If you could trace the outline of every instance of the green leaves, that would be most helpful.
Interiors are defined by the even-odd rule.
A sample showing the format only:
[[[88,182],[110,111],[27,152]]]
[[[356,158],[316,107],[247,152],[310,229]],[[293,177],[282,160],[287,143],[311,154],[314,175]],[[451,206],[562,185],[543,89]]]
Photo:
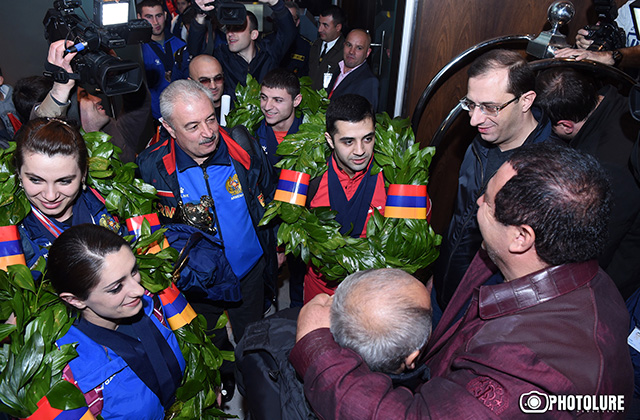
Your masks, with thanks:
[[[19,180],[16,174],[13,162],[13,157],[16,146],[15,142],[10,142],[9,148],[5,149],[0,149],[0,226],[5,226],[17,224],[30,212],[30,205],[22,189],[19,184]]]
[[[248,73],[245,87],[238,83],[236,90],[236,101],[235,106],[226,117],[227,127],[234,127],[237,125],[244,125],[253,136],[263,118],[264,118],[260,108],[260,84]]]
[[[68,329],[72,321],[65,306],[55,295],[48,280],[35,285],[29,270],[25,266],[15,265],[9,267],[8,272],[0,271],[0,305],[3,321],[11,313],[15,314],[16,325],[3,324],[0,328],[0,337],[8,337],[8,341],[4,343],[0,352],[0,411],[4,411],[15,417],[27,417],[36,410],[38,401],[45,395],[49,395],[49,400],[54,407],[72,404],[74,409],[86,405],[83,395],[75,386],[70,385],[62,398],[54,391],[59,388],[53,385],[64,382],[61,378],[62,368],[77,355],[73,345],[66,345],[59,349],[54,344]],[[43,271],[43,259],[36,262],[36,269]]]
[[[435,234],[426,220],[385,218],[375,209],[367,225],[367,238],[353,238],[339,234],[340,225],[335,221],[335,213],[327,208],[308,209],[290,204],[276,201],[269,203],[260,225],[265,225],[278,217],[281,223],[277,235],[278,245],[285,245],[285,252],[300,256],[307,263],[311,262],[329,281],[340,281],[353,272],[366,269],[390,267],[399,268],[412,273],[431,264],[437,258],[441,237]],[[429,177],[428,169],[435,151],[432,147],[422,148],[417,144],[408,119],[391,119],[387,113],[377,114],[376,135],[372,173],[383,172],[386,185],[397,184],[427,185]],[[314,114],[310,105],[304,114],[305,122],[298,133],[289,136],[279,145],[277,153],[283,157],[276,166],[309,174],[312,179],[322,175],[331,152],[324,138],[325,124],[323,110]],[[323,97],[318,94],[319,102],[311,100],[307,104],[322,103]]]
[[[154,187],[134,177],[137,166],[133,163],[123,164],[118,157],[121,151],[118,147],[109,142],[110,136],[101,132],[83,133],[89,154],[89,173],[87,179],[87,183],[98,191],[105,199],[105,206],[112,215],[117,216],[122,220],[132,217],[153,212],[156,198],[156,191]]]
[[[189,323],[174,332],[187,365],[182,382],[176,393],[176,402],[167,410],[165,418],[182,419],[191,419],[195,418],[208,419],[214,419],[228,416],[221,411],[216,409],[216,391],[220,385],[220,376],[219,369],[222,364],[223,360],[233,360],[233,353],[229,354],[221,351],[215,347],[206,333],[206,320],[200,315]],[[170,286],[174,277],[174,266],[178,258],[178,251],[170,247],[165,248],[156,253],[147,253],[151,245],[163,243],[165,229],[160,229],[152,233],[147,218],[142,222],[140,238],[133,244],[133,250],[136,257],[143,287],[154,293],[160,292]],[[228,319],[224,314],[218,321],[215,329],[224,327]]]

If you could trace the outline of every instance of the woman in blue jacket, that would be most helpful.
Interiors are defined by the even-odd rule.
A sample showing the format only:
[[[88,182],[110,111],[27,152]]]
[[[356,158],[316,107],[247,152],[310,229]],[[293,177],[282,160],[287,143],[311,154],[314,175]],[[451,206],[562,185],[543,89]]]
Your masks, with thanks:
[[[101,414],[104,419],[163,419],[165,410],[173,403],[176,390],[181,383],[185,362],[173,332],[163,324],[160,304],[146,294],[142,286],[135,258],[128,243],[115,233],[95,225],[85,224],[68,228],[53,244],[49,253],[47,273],[59,297],[77,312],[78,317],[67,333],[57,341],[57,346],[77,342],[78,357],[71,361],[64,373],[64,378],[75,383],[84,394],[93,415]]]
[[[79,131],[63,120],[41,118],[28,121],[14,137],[17,144],[14,159],[17,174],[26,196],[30,203],[32,211],[19,225],[22,245],[28,267],[31,267],[39,257],[48,255],[46,248],[68,227],[82,223],[98,224],[117,232],[123,230],[117,222],[107,211],[104,205],[104,200],[97,191],[87,187],[85,183],[88,170],[88,154],[85,142]]]

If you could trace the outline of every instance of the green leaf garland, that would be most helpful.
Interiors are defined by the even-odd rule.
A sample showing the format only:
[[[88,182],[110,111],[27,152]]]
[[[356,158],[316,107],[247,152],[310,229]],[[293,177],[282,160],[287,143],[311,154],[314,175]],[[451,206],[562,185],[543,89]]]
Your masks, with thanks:
[[[266,225],[275,218],[279,218],[281,222],[277,237],[278,245],[285,245],[285,252],[299,256],[307,263],[311,263],[330,281],[340,281],[353,272],[366,269],[390,267],[402,269],[412,274],[421,269],[427,267],[437,258],[441,237],[435,233],[426,220],[385,218],[375,210],[367,226],[367,238],[353,238],[339,234],[340,225],[335,221],[335,212],[327,208],[310,209],[273,200],[267,207],[260,226]],[[394,184],[427,185],[429,178],[428,169],[435,151],[433,147],[421,148],[416,142],[408,119],[390,118],[387,113],[376,115],[376,140],[374,150],[373,174],[383,172],[386,186]],[[326,163],[331,153],[324,136],[325,128],[326,95],[324,91],[314,92],[309,87],[305,91],[307,104],[323,104],[316,108],[308,106],[303,110],[304,118],[298,133],[287,136],[276,151],[282,158],[275,166],[309,174],[312,179],[322,175],[327,169]],[[239,103],[238,108],[243,109],[246,105]]]
[[[68,309],[56,295],[48,280],[35,284],[30,271],[25,266],[15,265],[9,267],[7,272],[0,270],[0,320],[7,320],[11,313],[16,315],[16,325],[0,324],[0,339],[7,339],[0,350],[0,411],[19,418],[29,417],[36,409],[38,400],[46,395],[53,407],[60,409],[80,408],[86,405],[83,394],[76,387],[62,379],[62,368],[76,356],[75,345],[65,345],[58,349],[53,343],[65,334],[73,321]],[[219,368],[224,360],[233,360],[233,352],[217,350],[206,334],[206,320],[200,315],[190,323],[174,332],[187,364],[185,374],[175,402],[166,412],[166,419],[216,419],[233,417],[220,410],[215,400],[220,383]],[[131,163],[123,164],[119,159],[120,149],[109,142],[110,136],[102,132],[83,133],[89,153],[89,170],[87,182],[105,198],[107,210],[123,222],[127,218],[154,212],[156,189],[135,177],[136,164]],[[156,254],[145,254],[150,245],[163,239],[164,229],[151,234],[149,224],[145,221],[141,238],[132,246],[137,258],[143,286],[154,294],[169,286],[178,252],[167,247]],[[10,147],[0,151],[0,225],[18,224],[30,211],[30,205],[17,179],[13,165],[14,143],[10,143]],[[32,269],[44,272],[46,262],[41,258]],[[219,327],[226,325],[227,319],[224,314],[218,322]]]

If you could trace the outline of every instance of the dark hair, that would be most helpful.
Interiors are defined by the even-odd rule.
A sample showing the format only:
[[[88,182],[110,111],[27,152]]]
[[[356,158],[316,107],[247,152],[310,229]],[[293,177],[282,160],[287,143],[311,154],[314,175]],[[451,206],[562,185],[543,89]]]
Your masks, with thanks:
[[[47,275],[57,293],[67,292],[72,294],[81,300],[86,300],[91,292],[99,282],[105,256],[120,251],[122,247],[129,247],[128,243],[121,237],[107,228],[91,224],[79,224],[71,227],[62,233],[54,242],[49,251],[47,263]]]
[[[258,22],[257,18],[254,13],[250,12],[252,11],[247,11],[246,13],[247,17],[249,20],[249,27],[250,31],[257,30],[258,30]]]
[[[580,122],[586,119],[598,104],[598,93],[593,80],[589,77],[573,69],[565,68],[553,68],[540,73],[536,79],[536,98],[535,103],[545,111],[554,125],[561,120],[567,120],[575,122]]]
[[[154,7],[158,6],[162,7],[163,6],[161,1],[157,0],[141,0],[136,6],[136,13],[142,15],[142,8],[145,7]],[[164,7],[163,10],[164,12]]]
[[[1,67],[0,70],[0,77],[4,76],[3,75]]]
[[[300,92],[300,83],[298,78],[294,73],[287,69],[281,68],[277,68],[268,72],[261,84],[263,87],[272,88],[285,89],[294,99]]]
[[[508,226],[529,225],[536,234],[535,245],[538,257],[552,266],[568,263],[586,261],[596,258],[604,248],[607,238],[611,196],[609,183],[605,172],[594,157],[560,144],[550,143],[519,147],[511,156],[508,161],[517,173],[500,189],[495,198],[495,218],[501,223]]]
[[[88,169],[88,154],[85,142],[78,129],[72,126],[67,122],[60,119],[37,118],[29,121],[21,127],[15,135],[16,149],[14,155],[15,170],[19,172],[24,162],[24,156],[27,152],[43,154],[47,156],[63,155],[64,156],[75,156],[79,167],[84,175]]]
[[[338,24],[345,25],[346,19],[345,15],[342,9],[338,6],[332,5],[323,10],[319,15],[323,17],[331,16],[336,27]]]
[[[336,131],[336,121],[345,121],[355,123],[370,118],[375,122],[375,117],[372,106],[367,99],[362,96],[355,94],[347,94],[331,100],[326,111],[326,130],[332,137]]]
[[[500,49],[496,49],[485,53],[473,61],[468,70],[468,78],[472,78],[484,75],[492,71],[503,68],[507,68],[509,72],[507,92],[519,97],[526,92],[533,91],[535,87],[535,75],[526,61],[521,55],[514,51]]]
[[[298,20],[300,19],[300,13],[301,11],[299,6],[296,2],[292,1],[285,1],[284,3],[286,8],[290,9],[294,9],[296,13]],[[294,18],[294,22],[295,24],[295,20]]]
[[[35,75],[19,79],[15,85],[13,90],[12,99],[20,120],[24,122],[28,121],[34,105],[43,101],[48,93],[53,87],[53,79],[47,77]]]

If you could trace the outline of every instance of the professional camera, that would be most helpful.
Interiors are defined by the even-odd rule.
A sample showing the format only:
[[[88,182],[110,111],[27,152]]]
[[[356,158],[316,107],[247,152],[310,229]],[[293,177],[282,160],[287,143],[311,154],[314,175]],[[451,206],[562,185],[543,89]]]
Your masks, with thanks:
[[[244,24],[246,20],[246,8],[241,4],[234,3],[233,0],[213,0],[215,1],[208,2],[203,5],[208,6],[213,6],[215,7],[214,11],[218,22],[221,25],[236,26],[240,26]],[[192,4],[199,13],[207,13],[202,10],[194,0]]]
[[[594,0],[594,5],[596,13],[598,13],[598,21],[596,25],[589,25],[584,28],[590,33],[584,37],[594,41],[587,50],[600,51],[610,51],[625,47],[626,41],[626,36],[624,30],[620,29],[615,21],[618,14],[615,0]]]
[[[83,82],[98,86],[106,95],[111,96],[137,91],[143,81],[143,73],[139,63],[112,56],[107,51],[127,45],[147,42],[151,40],[152,26],[144,19],[128,20],[129,8],[128,0],[94,0],[94,21],[80,17],[72,11],[81,6],[82,0],[55,0],[53,4],[54,8],[48,10],[43,22],[45,29],[45,37],[50,43],[62,39],[73,41],[74,45],[66,51],[78,53],[71,62],[74,73],[69,74],[59,67],[48,64],[50,70],[47,74],[59,82],[65,83],[71,78],[78,79]]]

